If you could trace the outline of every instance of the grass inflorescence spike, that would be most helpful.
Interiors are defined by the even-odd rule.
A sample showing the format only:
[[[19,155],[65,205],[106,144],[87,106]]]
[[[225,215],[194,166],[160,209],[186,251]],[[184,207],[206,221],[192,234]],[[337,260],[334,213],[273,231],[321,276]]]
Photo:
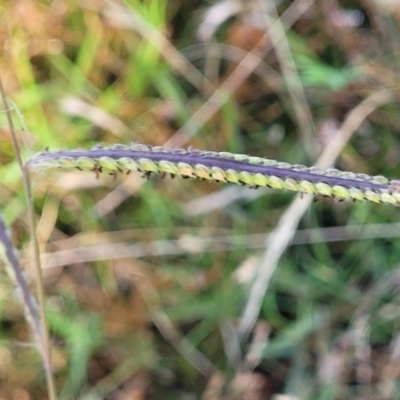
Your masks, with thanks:
[[[32,328],[32,332],[38,340],[40,337],[40,317],[38,307],[35,300],[31,294],[28,283],[20,263],[18,254],[12,243],[11,236],[11,232],[6,228],[1,213],[0,215],[0,266],[2,262],[5,266],[8,274],[16,284],[17,292],[23,306],[27,320]]]
[[[118,173],[143,172],[147,177],[153,173],[176,175],[181,177],[233,183],[245,185],[255,188],[263,187],[315,195],[319,195],[341,199],[362,200],[400,206],[400,180],[390,180],[382,176],[372,176],[351,172],[341,171],[333,168],[323,169],[301,165],[295,165],[264,158],[226,152],[204,151],[192,148],[186,149],[170,149],[158,146],[152,146],[139,144],[125,145],[119,144],[109,146],[98,145],[88,150],[80,149],[72,150],[44,151],[39,153],[27,162],[27,166],[31,168],[76,168],[80,170],[93,171],[97,174],[105,172],[114,175]]]

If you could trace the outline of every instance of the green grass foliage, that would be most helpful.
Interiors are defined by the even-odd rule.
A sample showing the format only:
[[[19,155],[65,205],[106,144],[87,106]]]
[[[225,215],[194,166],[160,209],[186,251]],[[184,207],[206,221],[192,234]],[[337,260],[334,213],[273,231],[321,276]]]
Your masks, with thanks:
[[[303,400],[399,399],[399,289],[400,229],[398,208],[388,205],[342,202],[321,198],[310,205],[265,289],[254,326],[243,332],[238,330],[267,236],[276,227],[295,196],[290,193],[251,189],[209,182],[153,177],[146,181],[138,172],[115,177],[87,172],[57,170],[31,173],[39,242],[43,263],[56,385],[60,399],[283,399],[284,394]],[[89,148],[97,143],[187,146],[216,151],[228,151],[312,166],[336,134],[343,121],[362,101],[387,88],[392,100],[369,111],[335,162],[339,169],[400,178],[400,127],[399,20],[398,6],[362,1],[339,2],[281,1],[275,10],[271,2],[219,1],[39,1],[19,0],[0,3],[0,75],[8,95],[24,161],[45,148]],[[0,398],[43,399],[47,397],[43,368],[31,341],[24,315],[9,282],[0,272]],[[30,282],[33,274],[22,181],[14,156],[3,110],[0,114],[0,208]]]

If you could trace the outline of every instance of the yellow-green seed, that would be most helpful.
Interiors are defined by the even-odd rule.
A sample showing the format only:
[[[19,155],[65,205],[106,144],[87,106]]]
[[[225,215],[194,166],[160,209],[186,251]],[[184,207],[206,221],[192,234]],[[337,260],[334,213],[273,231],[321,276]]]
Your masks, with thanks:
[[[222,152],[218,153],[218,155],[220,158],[228,159],[232,159],[234,158],[234,154],[229,152]]]
[[[278,177],[274,176],[270,176],[269,181],[269,185],[271,188],[278,189],[284,189],[284,183],[282,179]]]
[[[373,176],[371,180],[372,183],[380,184],[385,185],[389,184],[389,180],[386,177],[379,175],[375,176]]]
[[[250,186],[254,186],[254,182],[252,174],[246,171],[242,171],[240,172],[239,173],[239,180],[240,182]]]
[[[316,194],[316,190],[313,184],[309,181],[305,180],[301,180],[299,183],[299,188],[300,192],[308,194],[312,194],[312,195]]]
[[[225,171],[219,167],[214,166],[210,168],[210,175],[212,179],[218,181],[222,182],[226,182],[226,180]]]
[[[350,199],[351,197],[349,191],[344,187],[340,185],[334,185],[332,188],[332,195],[340,199]]]
[[[202,151],[201,154],[202,156],[207,157],[218,157],[218,153],[214,151]],[[187,150],[181,149],[185,151],[186,154],[186,151]]]
[[[248,163],[258,165],[263,164],[263,159],[259,157],[248,157],[247,161]]]
[[[296,171],[308,171],[309,168],[303,165],[299,164],[294,164],[291,168],[291,170]]]
[[[392,196],[396,199],[397,203],[400,203],[400,192],[398,191],[395,191],[391,192]]]
[[[366,199],[371,202],[378,203],[380,203],[381,202],[380,195],[371,190],[366,190],[364,194]]]
[[[327,176],[335,177],[340,176],[340,175],[342,171],[340,171],[334,168],[329,168],[326,170],[324,175]]]
[[[319,182],[315,184],[314,187],[317,193],[323,196],[326,196],[331,197],[332,195],[332,189],[328,184],[321,182]]]
[[[159,171],[156,163],[153,161],[149,159],[143,158],[141,158],[137,160],[139,166],[142,171],[149,172],[158,173]]]
[[[239,183],[239,176],[237,172],[235,170],[231,169],[227,169],[226,171],[225,169],[226,180],[227,182],[236,183],[236,184]]]
[[[182,176],[187,177],[196,178],[196,176],[192,165],[183,162],[179,162],[178,165],[179,174]]]
[[[169,161],[162,160],[158,162],[158,165],[160,172],[168,173],[170,174],[174,174],[174,175],[179,173],[179,168],[173,163]]]
[[[132,144],[130,147],[131,150],[136,151],[144,151],[148,152],[151,151],[151,147],[147,146],[149,145],[137,144]]]
[[[309,168],[308,167],[308,171],[311,173],[318,175],[323,175],[325,171],[322,169],[318,167],[314,166]]]
[[[96,160],[92,158],[81,156],[83,157],[78,157],[76,160],[76,166],[84,170],[93,170],[98,168],[98,166]]]
[[[207,167],[201,164],[196,164],[194,167],[195,173],[198,178],[205,179],[209,180],[210,178],[209,171]]]
[[[277,165],[278,162],[276,160],[268,159],[263,159],[263,161],[262,165],[267,166],[273,166]]]
[[[119,166],[122,170],[133,171],[137,171],[139,168],[137,161],[127,157],[122,157],[117,160],[117,162]]]
[[[387,192],[384,192],[380,194],[381,200],[384,203],[393,205],[397,205],[398,203],[394,196],[391,194]]]
[[[365,195],[363,191],[357,188],[351,187],[348,191],[351,199],[355,200],[364,201],[365,199]]]
[[[242,161],[246,162],[249,156],[244,154],[233,154],[234,158],[234,160],[238,161]]]
[[[369,175],[361,173],[357,173],[355,179],[363,181],[370,181],[371,177]]]
[[[129,146],[122,144],[113,144],[111,147],[112,150],[122,150],[124,151],[129,150]]]
[[[268,185],[269,181],[269,177],[263,174],[259,173],[255,173],[253,176],[254,185],[262,187],[266,187]]]
[[[109,157],[100,157],[98,160],[100,167],[112,171],[118,171],[119,169],[118,164],[115,159],[113,159]]]
[[[165,147],[161,146],[154,146],[151,151],[153,152],[168,153],[169,151],[169,149]]]
[[[71,168],[76,167],[77,163],[76,159],[72,157],[68,157],[64,156],[65,157],[60,157],[58,160],[59,166],[65,168]]]
[[[277,168],[285,169],[289,169],[291,168],[291,164],[284,162],[278,162],[276,165]]]
[[[357,179],[357,174],[353,173],[354,172],[341,171],[339,175],[337,175],[341,178],[346,179]]]
[[[284,188],[287,190],[296,192],[299,191],[299,186],[296,180],[295,180],[291,178],[287,178],[283,181],[284,185]]]

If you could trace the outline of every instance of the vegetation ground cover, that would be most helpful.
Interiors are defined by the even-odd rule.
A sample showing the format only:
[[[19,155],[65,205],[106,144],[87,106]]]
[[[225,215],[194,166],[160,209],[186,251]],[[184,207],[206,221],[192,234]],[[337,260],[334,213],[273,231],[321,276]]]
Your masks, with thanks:
[[[152,177],[149,181],[134,173],[114,178],[76,170],[31,174],[39,242],[44,271],[54,373],[59,397],[67,399],[267,399],[289,394],[297,399],[398,399],[399,353],[399,240],[398,208],[388,205],[342,202],[319,198],[301,213],[293,194],[268,190],[254,190],[215,183]],[[24,161],[45,148],[89,148],[98,143],[141,143],[234,152],[312,166],[324,154],[334,151],[332,143],[345,132],[348,140],[335,163],[341,169],[399,179],[400,140],[398,45],[400,13],[391,3],[345,1],[244,2],[229,0],[217,2],[113,1],[80,2],[19,0],[0,3],[0,75],[8,95]],[[2,271],[0,282],[0,398],[42,399],[47,397],[43,367],[35,349],[11,280]],[[33,274],[22,181],[12,149],[4,111],[0,114],[0,208],[30,280]],[[285,230],[288,215],[300,225]],[[278,240],[283,250],[270,257]]]

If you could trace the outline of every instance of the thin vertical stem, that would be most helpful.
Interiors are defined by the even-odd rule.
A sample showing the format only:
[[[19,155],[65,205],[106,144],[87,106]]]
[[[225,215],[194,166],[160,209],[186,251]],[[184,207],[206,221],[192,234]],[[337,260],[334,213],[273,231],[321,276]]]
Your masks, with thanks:
[[[29,230],[33,246],[33,257],[35,269],[35,276],[38,300],[41,319],[41,353],[44,365],[48,394],[50,400],[56,400],[56,394],[54,378],[52,372],[51,357],[50,340],[46,313],[45,302],[44,285],[40,259],[39,247],[35,230],[35,220],[32,195],[28,171],[24,166],[22,161],[19,147],[14,128],[8,104],[2,83],[0,78],[0,92],[6,115],[12,143],[14,151],[17,161],[22,173],[23,182],[27,207]]]

